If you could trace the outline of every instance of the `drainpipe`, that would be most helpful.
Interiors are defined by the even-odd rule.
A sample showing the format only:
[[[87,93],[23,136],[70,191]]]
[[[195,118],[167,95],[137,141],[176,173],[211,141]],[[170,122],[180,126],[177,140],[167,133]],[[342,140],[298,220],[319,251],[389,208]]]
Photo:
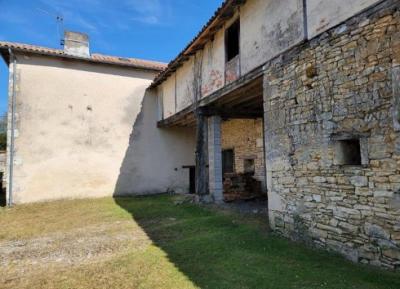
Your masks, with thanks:
[[[9,155],[10,153],[9,162],[8,187],[8,206],[11,207],[13,203],[13,180],[14,158],[14,147],[15,131],[14,133],[15,127],[15,106],[16,99],[15,101],[16,95],[16,72],[17,60],[14,54],[9,47],[10,65],[12,60],[13,69],[12,82],[11,107],[11,122],[10,126],[11,132],[10,140]]]

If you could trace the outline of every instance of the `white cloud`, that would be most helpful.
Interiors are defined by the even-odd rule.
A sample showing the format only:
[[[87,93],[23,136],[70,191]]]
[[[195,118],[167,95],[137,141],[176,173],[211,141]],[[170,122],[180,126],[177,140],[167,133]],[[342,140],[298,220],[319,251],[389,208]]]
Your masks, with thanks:
[[[133,17],[130,19],[136,22],[140,22],[146,24],[155,25],[160,23],[158,17],[149,15],[150,16],[145,16]]]
[[[166,24],[169,20],[171,13],[170,14],[171,9],[169,1],[165,1],[155,0],[145,0],[147,1],[139,0],[126,0],[126,3],[131,10],[134,15],[129,19],[133,21],[151,25],[155,25]]]
[[[99,33],[96,23],[93,22],[83,17],[81,14],[72,12],[66,12],[68,13],[64,14],[65,20],[65,24],[68,25],[69,23],[80,26],[83,29],[93,33]]]
[[[160,15],[162,11],[162,6],[159,0],[148,0],[144,1],[140,0],[127,0],[127,4],[135,11],[141,14],[146,15],[150,15],[154,16],[156,15]]]

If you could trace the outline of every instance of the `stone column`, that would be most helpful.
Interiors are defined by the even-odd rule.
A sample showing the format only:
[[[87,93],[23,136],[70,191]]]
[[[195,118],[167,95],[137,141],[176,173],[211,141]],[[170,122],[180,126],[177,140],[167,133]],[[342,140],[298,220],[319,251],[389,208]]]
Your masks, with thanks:
[[[208,118],[208,146],[209,168],[209,186],[210,194],[214,201],[218,203],[223,201],[223,190],[222,167],[221,130],[221,117],[217,116],[212,116]]]

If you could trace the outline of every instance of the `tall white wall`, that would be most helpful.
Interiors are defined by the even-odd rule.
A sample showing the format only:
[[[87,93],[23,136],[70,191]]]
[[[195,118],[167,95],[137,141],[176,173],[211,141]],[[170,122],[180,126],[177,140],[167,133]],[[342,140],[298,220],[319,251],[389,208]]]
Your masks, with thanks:
[[[224,30],[219,30],[214,37],[214,40],[207,43],[203,51],[202,76],[202,96],[205,97],[209,95],[217,90],[221,88],[225,85],[225,53]]]
[[[252,0],[246,2],[240,9],[241,32],[240,36],[241,60],[241,71],[242,75],[261,65],[278,54],[297,44],[305,38],[304,25],[303,0]]]
[[[176,79],[176,75],[174,74],[166,80],[160,85],[163,99],[162,103],[163,105],[163,112],[164,118],[171,116],[176,113]]]
[[[381,0],[328,0],[307,0],[307,6],[308,38],[310,39],[332,27],[339,24],[352,16],[357,14],[363,10],[376,3],[381,2]]]
[[[188,185],[189,173],[180,169],[181,165],[192,165],[194,161],[194,145],[189,132],[182,133],[162,131],[157,128],[157,100],[155,96],[144,95],[156,73],[125,68],[52,58],[24,55],[17,55],[19,62],[17,67],[18,79],[14,173],[14,202],[21,203],[66,198],[97,197],[127,194],[140,194],[161,192],[170,189],[185,189]]]
[[[193,88],[194,76],[194,57],[186,62],[178,69],[176,73],[176,77],[177,83],[176,82],[177,102],[177,111],[181,111],[192,104],[194,100],[194,92]]]
[[[129,142],[121,167],[116,187],[116,195],[150,194],[168,192],[166,191],[185,192],[189,192],[189,170],[181,168],[184,166],[195,166],[195,132],[194,128],[183,128],[181,127],[161,129],[157,128],[157,108],[156,90],[152,91],[147,91],[142,103],[141,111],[133,125],[132,134],[130,135]]]

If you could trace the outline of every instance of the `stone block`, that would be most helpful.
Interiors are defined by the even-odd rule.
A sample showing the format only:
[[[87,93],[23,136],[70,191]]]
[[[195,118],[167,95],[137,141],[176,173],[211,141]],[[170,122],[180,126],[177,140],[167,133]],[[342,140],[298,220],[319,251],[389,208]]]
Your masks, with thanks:
[[[325,177],[317,176],[313,178],[313,182],[316,183],[323,183],[327,182],[327,181]]]
[[[369,237],[382,239],[389,240],[390,238],[390,234],[385,231],[381,226],[373,224],[367,223],[366,223],[364,227],[365,234],[369,236]]]
[[[368,178],[364,176],[355,176],[350,178],[350,183],[355,186],[358,187],[366,187],[368,184]]]
[[[338,226],[344,230],[345,231],[353,233],[357,233],[358,231],[358,227],[345,222],[340,222]]]
[[[313,198],[313,200],[318,203],[322,202],[321,201],[321,195],[315,195],[314,193]]]
[[[374,197],[377,198],[392,198],[394,194],[393,192],[389,191],[375,191],[374,193]]]
[[[383,249],[382,254],[385,256],[389,258],[396,259],[396,260],[400,260],[400,248],[396,248],[398,249],[390,249],[384,250]]]
[[[400,175],[391,175],[393,176],[389,176],[389,181],[393,183],[400,183]]]
[[[317,225],[317,229],[318,227],[319,229],[335,233],[336,234],[341,235],[343,232],[340,228],[334,227],[331,226],[318,223]]]
[[[329,234],[325,231],[320,229],[315,228],[311,228],[310,231],[311,236],[314,238],[322,238],[326,239],[328,235]]]

